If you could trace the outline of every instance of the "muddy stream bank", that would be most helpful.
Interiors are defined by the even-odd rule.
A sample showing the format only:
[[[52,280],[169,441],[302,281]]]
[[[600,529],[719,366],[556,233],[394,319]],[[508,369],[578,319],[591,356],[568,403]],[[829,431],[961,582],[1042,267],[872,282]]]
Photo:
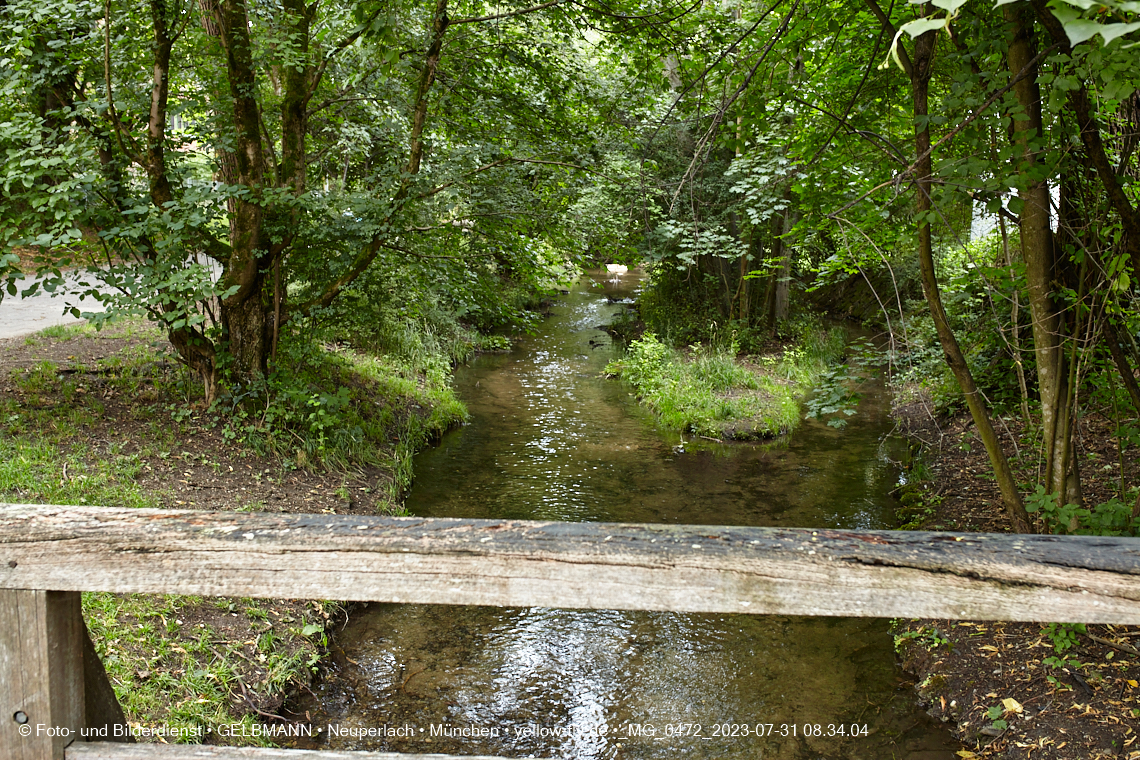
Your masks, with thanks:
[[[911,684],[897,666],[886,620],[377,604],[357,611],[333,644],[333,667],[317,688],[288,707],[324,731],[308,747],[561,758],[807,758],[951,760],[960,746],[916,705]],[[765,445],[728,445],[687,441],[658,429],[622,383],[599,377],[603,366],[620,352],[601,329],[638,285],[636,277],[599,272],[585,278],[555,304],[536,334],[521,341],[510,354],[483,356],[457,372],[456,387],[473,415],[470,424],[447,435],[439,446],[418,456],[408,510],[420,516],[851,528],[889,528],[896,473],[889,463],[887,394],[872,386],[844,431],[809,420],[789,439]]]

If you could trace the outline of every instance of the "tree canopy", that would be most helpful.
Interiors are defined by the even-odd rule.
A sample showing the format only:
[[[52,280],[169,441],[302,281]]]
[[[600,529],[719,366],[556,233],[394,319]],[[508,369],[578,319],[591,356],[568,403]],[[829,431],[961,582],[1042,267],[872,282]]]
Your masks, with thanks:
[[[411,279],[433,284],[455,311],[486,327],[520,316],[506,291],[545,284],[583,261],[651,261],[660,314],[688,307],[701,318],[676,327],[675,340],[707,338],[711,324],[763,341],[788,314],[791,280],[815,284],[854,275],[893,281],[896,322],[903,319],[903,300],[922,293],[942,350],[987,445],[1013,524],[1028,530],[1027,515],[989,421],[988,389],[960,345],[942,297],[939,270],[970,251],[971,221],[985,218],[1001,232],[997,252],[969,265],[985,279],[990,308],[1004,314],[1000,335],[1017,373],[1023,408],[1032,394],[1042,420],[1046,492],[1080,502],[1080,476],[1072,442],[1073,419],[1092,357],[1104,356],[1137,405],[1136,295],[1140,256],[1140,65],[1140,5],[1129,0],[938,1],[882,4],[879,0],[779,0],[708,2],[568,0],[500,5],[475,0],[312,2],[301,0],[2,0],[0,131],[4,201],[0,266],[8,293],[61,286],[61,268],[79,263],[106,286],[111,312],[144,312],[164,327],[182,361],[199,373],[211,400],[223,385],[253,387],[268,370],[285,326],[375,300]]]

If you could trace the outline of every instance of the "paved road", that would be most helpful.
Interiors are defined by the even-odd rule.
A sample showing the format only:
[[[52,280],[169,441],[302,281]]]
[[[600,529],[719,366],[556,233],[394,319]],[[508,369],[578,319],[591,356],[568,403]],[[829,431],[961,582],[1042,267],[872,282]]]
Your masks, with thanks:
[[[99,302],[89,298],[80,302],[77,295],[59,295],[54,297],[42,291],[31,298],[21,298],[4,293],[4,297],[0,304],[0,339],[19,337],[36,332],[55,325],[76,323],[82,321],[65,312],[65,304],[70,303],[87,312],[101,312],[106,311]],[[211,280],[216,282],[221,274],[221,266],[211,258],[202,255],[197,258],[197,263],[208,267]],[[74,288],[81,279],[92,283],[96,282],[90,274],[77,272],[67,275],[68,289]],[[29,288],[34,280],[30,279],[19,282],[21,290]]]
[[[87,312],[101,312],[105,310],[100,303],[89,298],[80,303],[76,295],[59,295],[55,297],[42,291],[31,297],[27,298],[5,294],[0,306],[0,339],[19,337],[36,332],[55,325],[79,323],[83,321],[64,312],[66,303],[70,303]],[[21,290],[30,286],[31,280],[20,281]]]

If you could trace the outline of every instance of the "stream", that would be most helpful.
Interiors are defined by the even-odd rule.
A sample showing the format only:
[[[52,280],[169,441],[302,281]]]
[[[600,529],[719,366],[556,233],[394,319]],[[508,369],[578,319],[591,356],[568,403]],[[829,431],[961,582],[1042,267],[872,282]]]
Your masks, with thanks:
[[[886,620],[740,615],[374,604],[356,611],[333,643],[332,667],[314,691],[289,706],[323,731],[300,747],[560,758],[701,758],[954,760],[958,744],[917,706],[910,681],[898,670]],[[857,413],[842,431],[809,419],[789,438],[761,445],[685,441],[656,425],[623,383],[601,377],[602,367],[621,352],[601,328],[640,285],[635,274],[592,273],[552,305],[550,316],[508,354],[482,356],[456,372],[456,389],[471,411],[471,423],[446,435],[439,446],[418,455],[407,509],[419,516],[875,529],[889,527],[897,473],[888,461],[889,396],[879,383],[868,383]]]

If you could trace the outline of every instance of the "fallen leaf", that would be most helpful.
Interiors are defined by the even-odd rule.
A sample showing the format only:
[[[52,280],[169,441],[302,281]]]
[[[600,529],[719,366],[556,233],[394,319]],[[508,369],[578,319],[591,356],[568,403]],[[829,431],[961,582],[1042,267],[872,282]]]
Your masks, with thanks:
[[[1006,711],[1020,714],[1023,710],[1023,706],[1016,700],[1012,698],[1006,698],[1002,700],[1003,707],[1005,707]]]

